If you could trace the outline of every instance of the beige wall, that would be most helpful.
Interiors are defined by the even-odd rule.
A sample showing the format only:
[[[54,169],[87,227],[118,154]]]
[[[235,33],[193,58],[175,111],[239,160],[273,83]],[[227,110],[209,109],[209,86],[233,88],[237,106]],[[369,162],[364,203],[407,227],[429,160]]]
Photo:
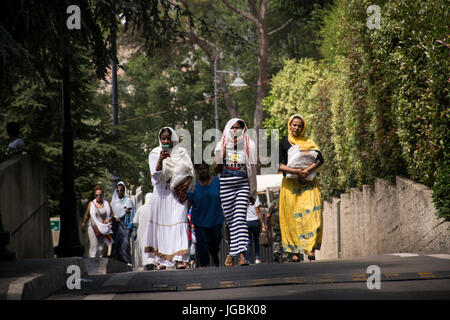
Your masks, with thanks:
[[[342,194],[339,199],[334,198],[331,203],[325,201],[323,216],[324,222],[322,248],[317,253],[317,259],[332,259],[374,255],[385,253],[393,253],[406,252],[427,254],[432,253],[450,253],[450,223],[437,218],[432,200],[432,193],[430,189],[409,179],[397,177],[395,186],[382,179],[376,179],[374,186],[363,186],[362,190],[353,187],[348,194]]]
[[[16,259],[35,258],[49,258],[53,257],[52,235],[50,230],[48,204],[47,199],[47,191],[45,185],[45,174],[39,162],[35,160],[32,160],[30,156],[19,156],[10,160],[0,163],[0,212],[4,230],[10,233],[10,243],[6,249],[16,252]]]

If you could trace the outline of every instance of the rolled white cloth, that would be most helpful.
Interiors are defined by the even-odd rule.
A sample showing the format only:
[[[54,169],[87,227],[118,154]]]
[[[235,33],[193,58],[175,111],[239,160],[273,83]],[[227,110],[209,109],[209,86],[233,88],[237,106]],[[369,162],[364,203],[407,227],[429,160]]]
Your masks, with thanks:
[[[315,163],[319,152],[312,150],[300,150],[298,146],[295,145],[288,150],[288,159],[287,166],[291,168],[295,168],[306,169],[310,166]],[[312,181],[316,175],[315,171],[309,173],[305,180]],[[287,173],[285,178],[298,178],[298,175],[289,173]]]

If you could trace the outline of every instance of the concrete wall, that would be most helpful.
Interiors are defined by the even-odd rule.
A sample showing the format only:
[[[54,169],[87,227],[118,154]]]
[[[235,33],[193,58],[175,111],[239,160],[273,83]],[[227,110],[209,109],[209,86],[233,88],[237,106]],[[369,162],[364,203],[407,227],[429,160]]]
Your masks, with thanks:
[[[317,259],[332,259],[374,255],[385,253],[409,252],[426,254],[433,253],[450,253],[450,223],[437,218],[432,200],[432,191],[425,186],[408,179],[397,177],[395,186],[382,179],[376,179],[374,186],[363,186],[362,190],[353,187],[348,194],[342,194],[339,199],[334,198],[331,203],[325,201],[323,214],[324,230],[321,250],[317,252]]]
[[[35,258],[49,258],[53,257],[52,237],[50,228],[46,186],[45,185],[45,172],[38,161],[32,160],[30,156],[19,156],[10,160],[0,163],[0,213],[4,229],[10,233],[10,243],[6,248],[12,251],[16,251],[16,259]]]

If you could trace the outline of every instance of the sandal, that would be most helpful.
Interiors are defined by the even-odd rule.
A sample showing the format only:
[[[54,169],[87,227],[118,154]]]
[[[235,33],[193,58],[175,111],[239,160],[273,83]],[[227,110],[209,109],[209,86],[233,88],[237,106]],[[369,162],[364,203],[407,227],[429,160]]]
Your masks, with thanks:
[[[234,265],[234,256],[232,256],[228,255],[226,259],[224,264],[225,264],[226,267],[233,267]]]
[[[299,258],[298,254],[292,254],[292,262],[296,263],[299,262],[300,262],[300,258]]]
[[[312,252],[308,253],[307,257],[308,255],[308,260],[311,261],[315,260],[315,254],[313,250]]]
[[[166,266],[164,265],[160,265],[162,264],[158,265],[155,269],[156,270],[165,270],[166,268]]]
[[[249,264],[248,259],[247,261],[246,257],[244,253],[241,253],[239,259],[239,266],[248,266]]]
[[[186,265],[182,262],[177,262],[176,265],[176,269],[185,269],[186,267]]]

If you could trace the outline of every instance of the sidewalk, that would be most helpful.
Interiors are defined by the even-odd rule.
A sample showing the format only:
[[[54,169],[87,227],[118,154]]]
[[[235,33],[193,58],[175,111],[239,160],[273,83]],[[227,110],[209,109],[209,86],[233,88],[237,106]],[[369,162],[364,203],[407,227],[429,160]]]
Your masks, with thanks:
[[[72,265],[76,265],[80,268],[81,278],[91,275],[131,271],[126,264],[113,259],[103,258],[97,259],[91,258],[73,257],[71,258],[39,259],[26,259],[0,263],[0,300],[36,300],[43,299],[55,292],[66,286],[67,279],[74,273],[72,272],[67,273],[67,268]]]

